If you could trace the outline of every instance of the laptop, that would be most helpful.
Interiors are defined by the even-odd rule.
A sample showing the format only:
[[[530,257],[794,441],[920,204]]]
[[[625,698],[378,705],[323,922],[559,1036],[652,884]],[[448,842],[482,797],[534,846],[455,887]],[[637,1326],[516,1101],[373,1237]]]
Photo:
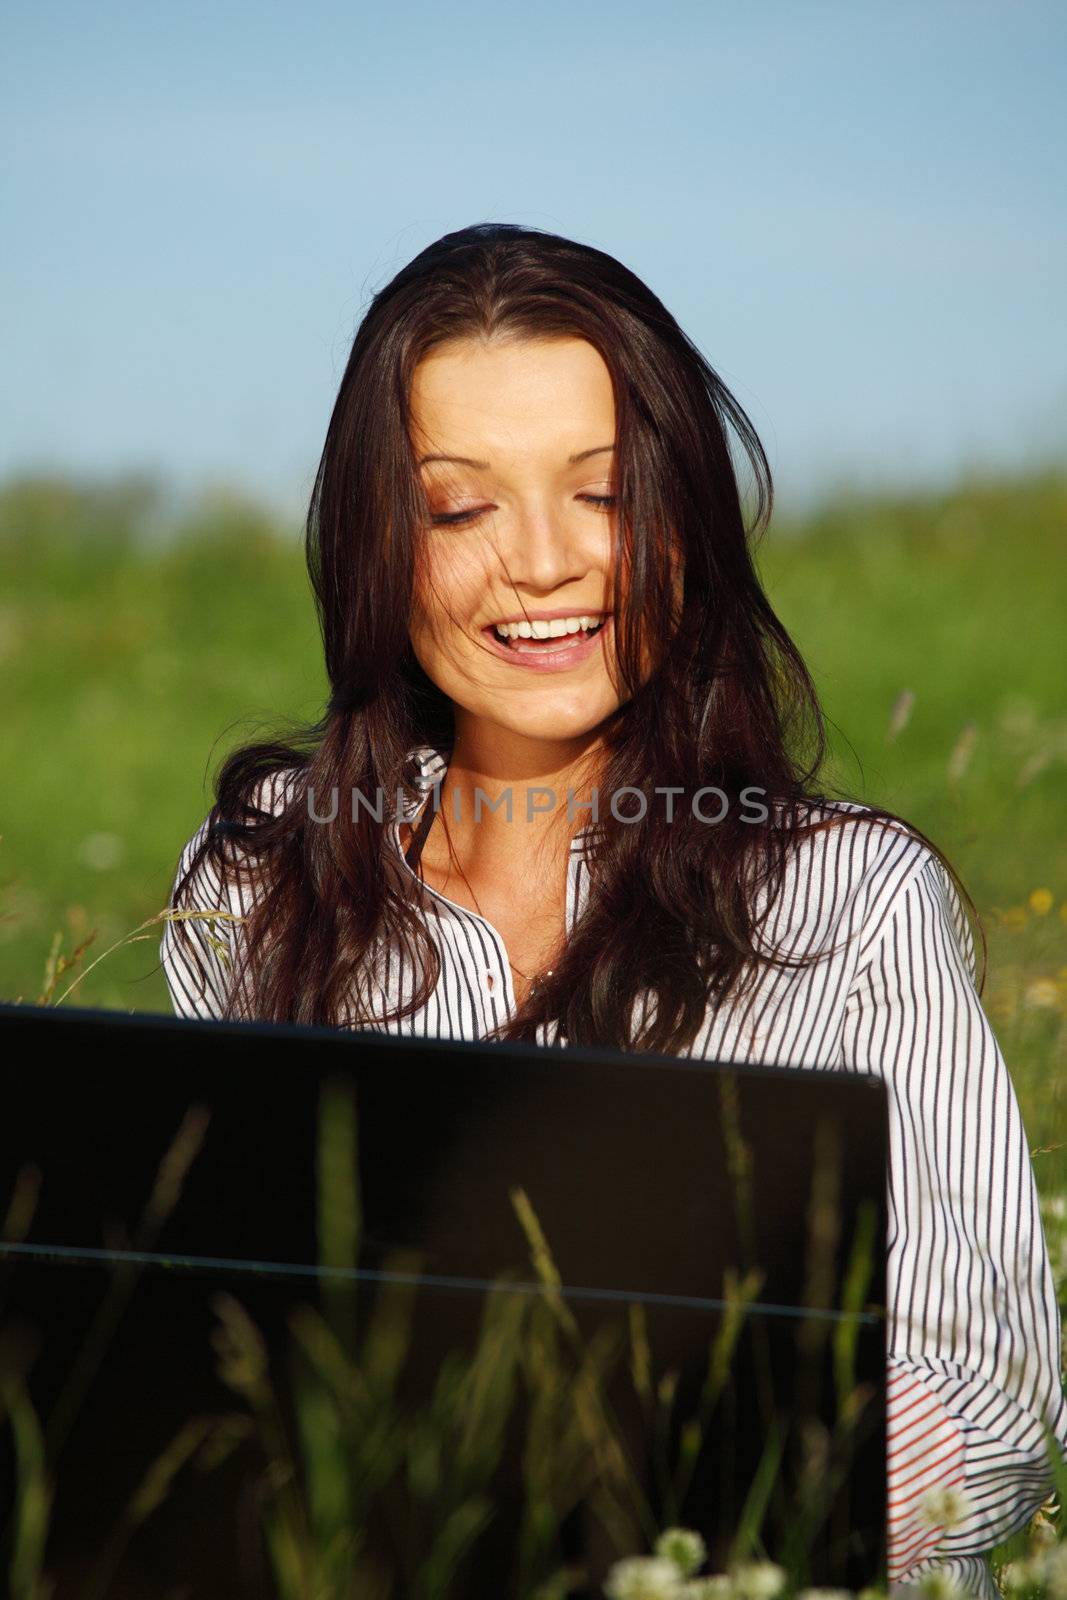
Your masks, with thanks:
[[[885,1582],[885,1408],[887,1092],[882,1079],[837,1071],[708,1062],[594,1048],[554,1048],[74,1009],[0,1005],[3,1101],[0,1135],[0,1363],[40,1424],[54,1488],[43,1567],[64,1595],[269,1597],[283,1592],[265,1526],[280,1494],[307,1547],[338,1554],[354,1515],[361,1521],[366,1593],[521,1596],[535,1568],[567,1572],[573,1595],[598,1595],[613,1559],[648,1552],[657,1528],[676,1523],[701,1532],[711,1573],[740,1553],[782,1561],[806,1584],[854,1588]],[[274,1419],[235,1384],[235,1349],[253,1326]],[[25,1425],[18,1456],[9,1412],[0,1453],[0,1508],[33,1470]],[[9,1564],[18,1512],[0,1530],[0,1564]],[[436,1591],[414,1569],[420,1560],[440,1576]],[[345,1359],[364,1374],[345,1390]]]

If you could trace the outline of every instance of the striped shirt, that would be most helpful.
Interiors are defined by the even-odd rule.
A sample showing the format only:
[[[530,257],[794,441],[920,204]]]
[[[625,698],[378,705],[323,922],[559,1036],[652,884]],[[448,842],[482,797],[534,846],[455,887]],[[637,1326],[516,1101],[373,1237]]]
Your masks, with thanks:
[[[901,1589],[928,1572],[940,1571],[972,1596],[997,1597],[987,1552],[1026,1523],[1052,1489],[1043,1424],[1067,1456],[1067,1407],[1060,1381],[1060,1319],[1029,1152],[1014,1086],[976,990],[974,944],[954,886],[935,855],[904,826],[873,817],[857,802],[831,801],[815,814],[857,813],[861,820],[804,837],[788,854],[785,876],[759,937],[783,955],[829,952],[802,968],[766,967],[743,1001],[710,1006],[695,1040],[682,1054],[704,1059],[880,1074],[889,1088],[887,1470],[890,1584]],[[403,1021],[346,1015],[342,1025],[461,1039],[480,1039],[514,1013],[516,1004],[506,947],[490,922],[424,884],[423,919],[442,959],[439,981],[425,1006]],[[185,923],[200,956],[200,972],[166,923],[160,955],[174,1008],[182,1016],[208,1018],[222,1015],[240,925],[220,920]],[[447,753],[425,745],[411,754],[411,781],[388,828],[399,870],[415,888],[416,875],[402,854],[399,822],[413,823],[447,770]],[[570,843],[564,926],[572,932],[589,897],[588,825]],[[195,905],[247,915],[249,890],[220,884],[206,862],[197,873]],[[391,1004],[414,993],[414,978],[396,952],[384,948],[374,962],[377,986]],[[930,1519],[922,1498],[955,1487],[966,1499],[963,1518],[946,1526]],[[257,799],[262,809],[276,809],[290,774],[278,774]],[[180,876],[207,828],[207,819],[181,852]],[[538,1032],[541,1044],[563,1043],[552,1025]]]

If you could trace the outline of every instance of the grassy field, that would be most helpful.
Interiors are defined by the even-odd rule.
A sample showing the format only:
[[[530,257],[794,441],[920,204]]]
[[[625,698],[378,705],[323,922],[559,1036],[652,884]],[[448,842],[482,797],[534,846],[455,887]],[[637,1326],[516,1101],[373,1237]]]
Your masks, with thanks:
[[[10,483],[0,491],[0,663],[4,684],[3,801],[0,807],[0,997],[36,1000],[56,934],[67,955],[96,929],[86,962],[166,905],[180,848],[211,805],[210,773],[229,749],[282,719],[317,716],[325,689],[317,629],[296,529],[281,530],[256,506],[221,496],[168,521],[152,483],[133,480],[92,488],[59,482]],[[886,804],[922,827],[956,863],[982,910],[991,957],[984,999],[1016,1082],[1032,1147],[1038,1177],[1048,1197],[1067,1189],[1067,837],[1067,681],[1062,628],[1067,613],[1067,475],[968,485],[950,495],[835,503],[801,525],[773,523],[757,558],[770,596],[813,671],[834,736],[830,779],[855,798]],[[154,939],[115,951],[73,991],[77,1004],[145,1011],[170,1010]]]

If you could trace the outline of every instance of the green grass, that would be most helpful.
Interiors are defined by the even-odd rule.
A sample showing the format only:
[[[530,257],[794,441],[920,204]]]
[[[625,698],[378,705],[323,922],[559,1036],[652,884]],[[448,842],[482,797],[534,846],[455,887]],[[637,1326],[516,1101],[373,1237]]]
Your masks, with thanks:
[[[0,489],[0,657],[5,693],[0,865],[0,996],[36,1000],[54,933],[62,929],[67,952],[96,928],[89,959],[166,905],[179,851],[211,805],[210,774],[230,748],[283,719],[317,717],[326,690],[317,626],[296,529],[281,530],[257,507],[223,495],[169,521],[156,487],[137,479],[99,487],[28,479]],[[984,997],[1014,1076],[1033,1147],[1056,1144],[1065,1126],[1067,1019],[1067,696],[1064,691],[1062,624],[1067,604],[1067,475],[967,484],[951,495],[834,503],[802,524],[774,522],[757,555],[768,593],[813,671],[833,733],[832,777],[855,798],[886,804],[922,827],[955,861],[982,910],[991,949]],[[81,1004],[161,1012],[171,1009],[152,940],[117,951],[74,991]],[[1067,1150],[1034,1159],[1047,1191],[1067,1189]],[[886,731],[901,691],[914,695],[910,718],[892,741]],[[1043,915],[1027,903],[1042,888],[1053,900]]]
[[[9,780],[0,816],[0,904],[10,915],[0,926],[0,993],[34,1000],[54,929],[66,929],[68,949],[96,927],[95,954],[166,904],[181,847],[211,805],[210,772],[227,750],[279,716],[314,717],[325,689],[314,613],[297,541],[283,538],[256,511],[230,503],[207,509],[163,547],[130,536],[125,528],[94,527],[79,500],[33,519],[10,490],[0,514],[0,647],[6,695],[2,759]],[[168,1012],[169,1000],[151,945],[137,945],[108,959],[76,991],[80,1004]]]

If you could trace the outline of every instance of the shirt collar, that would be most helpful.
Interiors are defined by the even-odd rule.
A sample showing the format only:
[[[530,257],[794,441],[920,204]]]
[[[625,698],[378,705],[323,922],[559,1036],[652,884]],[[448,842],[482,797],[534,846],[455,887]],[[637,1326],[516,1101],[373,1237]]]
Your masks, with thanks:
[[[407,766],[410,776],[404,790],[404,797],[398,820],[411,824],[417,816],[434,786],[441,783],[447,770],[450,751],[431,745],[421,745],[409,751]],[[572,838],[570,848],[571,856],[584,856],[588,853],[597,824],[590,819]]]

